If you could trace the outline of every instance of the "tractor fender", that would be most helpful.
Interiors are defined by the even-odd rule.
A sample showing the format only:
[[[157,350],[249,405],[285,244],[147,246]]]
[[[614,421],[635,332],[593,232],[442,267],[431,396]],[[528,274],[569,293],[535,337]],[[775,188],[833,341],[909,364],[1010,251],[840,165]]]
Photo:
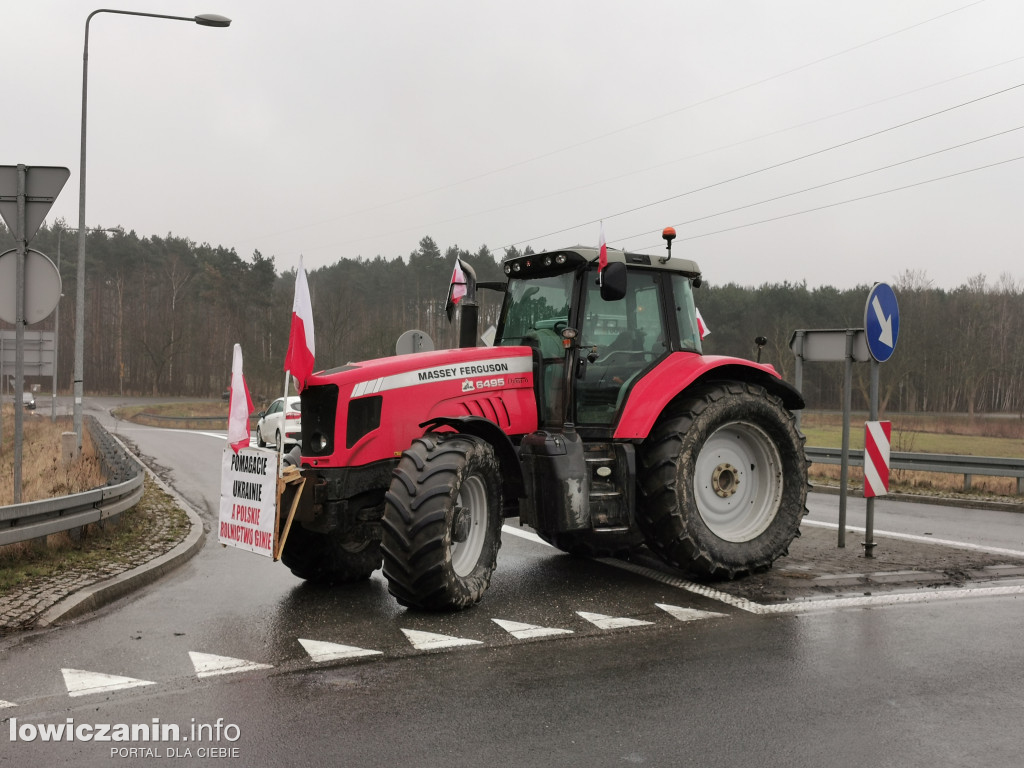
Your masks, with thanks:
[[[476,437],[490,444],[494,449],[501,466],[503,482],[503,495],[506,507],[515,505],[514,500],[525,497],[525,484],[517,451],[509,437],[494,421],[478,416],[437,416],[419,424],[421,428],[433,430],[440,426],[448,427],[459,433]]]
[[[662,413],[671,402],[694,386],[709,381],[731,380],[756,384],[782,400],[784,406],[791,411],[804,409],[804,399],[797,389],[781,378],[773,366],[754,362],[740,358],[721,356],[704,356],[688,353],[675,353],[666,358],[636,382],[628,394],[625,405],[615,428],[614,437],[624,439],[645,439]]]

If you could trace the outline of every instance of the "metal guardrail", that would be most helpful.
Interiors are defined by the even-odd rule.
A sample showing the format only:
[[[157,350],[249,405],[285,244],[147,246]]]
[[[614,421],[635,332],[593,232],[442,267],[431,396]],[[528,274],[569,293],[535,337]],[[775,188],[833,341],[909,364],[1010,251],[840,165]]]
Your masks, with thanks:
[[[141,465],[90,416],[88,426],[108,478],[108,485],[78,494],[0,507],[0,545],[25,541],[114,518],[140,501],[143,494],[144,471]]]
[[[1016,491],[1018,495],[1024,493],[1024,458],[980,457],[961,455],[917,453],[903,452],[890,452],[890,469],[906,470],[964,475],[963,490],[970,490],[973,475],[1017,478]],[[832,464],[840,465],[842,454],[841,449],[835,448],[808,447],[804,448],[808,459],[813,463]],[[863,450],[851,450],[849,452],[849,466],[863,466]]]

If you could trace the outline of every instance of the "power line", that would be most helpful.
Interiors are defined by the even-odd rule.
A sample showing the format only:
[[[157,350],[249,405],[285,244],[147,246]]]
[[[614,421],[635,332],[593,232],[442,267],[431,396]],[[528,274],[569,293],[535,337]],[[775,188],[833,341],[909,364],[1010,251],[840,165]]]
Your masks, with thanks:
[[[1022,125],[995,133],[921,155],[855,174],[773,197],[677,223],[671,226],[680,227],[773,202],[855,179],[859,178],[931,157],[1012,133],[1024,129]],[[626,240],[651,234],[650,229],[643,232],[621,238],[618,240]]]
[[[938,81],[870,102],[738,141],[624,173],[531,198],[402,228],[357,237],[317,247],[312,250],[345,246],[381,237],[412,232],[421,232],[428,228],[502,211],[619,180],[660,168],[742,146],[766,138],[779,135],[914,94],[1022,60],[1024,56],[1019,56]],[[615,238],[620,241],[627,238]]]
[[[982,101],[1024,87],[1024,83],[1019,83],[1013,86],[990,93],[877,131],[793,158],[684,192],[611,214],[607,214],[575,225],[515,242],[497,249],[504,250],[521,244],[571,231],[586,226],[591,226],[604,219],[611,219],[714,188],[773,170],[881,135]]]
[[[988,0],[976,0],[970,3],[828,55],[715,95],[587,139],[522,160],[414,194],[392,200],[313,223],[274,232],[266,236],[276,236],[329,223],[353,216],[364,214],[440,192],[561,154],[672,116],[700,107],[787,76],[850,53],[981,4]]]
[[[925,185],[988,169],[1024,159],[1024,155],[973,168],[918,182],[816,207],[764,219],[697,235],[677,239],[679,243],[725,233],[827,209]],[[639,250],[644,250],[664,246],[658,245],[642,246]]]

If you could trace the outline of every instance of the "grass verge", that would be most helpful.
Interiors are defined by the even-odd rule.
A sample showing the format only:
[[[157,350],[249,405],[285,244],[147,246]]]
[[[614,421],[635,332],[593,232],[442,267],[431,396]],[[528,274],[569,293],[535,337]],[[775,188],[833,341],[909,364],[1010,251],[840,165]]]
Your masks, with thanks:
[[[83,570],[101,571],[135,566],[170,549],[186,536],[190,528],[187,515],[174,500],[147,476],[142,499],[136,506],[122,513],[117,521],[92,524],[85,527],[76,542],[67,532],[47,536],[45,547],[40,540],[8,545],[0,549],[0,596],[37,580],[41,581]]]

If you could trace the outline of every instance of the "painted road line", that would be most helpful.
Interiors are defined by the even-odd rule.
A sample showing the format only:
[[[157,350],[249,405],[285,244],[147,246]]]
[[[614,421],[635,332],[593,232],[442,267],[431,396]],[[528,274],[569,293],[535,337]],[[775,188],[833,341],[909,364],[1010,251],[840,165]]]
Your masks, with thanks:
[[[654,622],[624,617],[616,617],[595,613],[576,611],[578,615],[599,628],[607,630],[652,625]]]
[[[248,671],[272,668],[272,665],[259,663],[237,658],[194,652],[189,651],[189,655],[192,661],[197,677],[204,678],[218,675],[238,673]]]
[[[68,695],[73,697],[99,693],[104,693],[131,688],[156,684],[151,681],[142,680],[126,677],[75,669],[61,669]]]
[[[461,638],[415,630],[401,628],[411,644],[418,650],[433,650],[472,645],[481,645],[481,641],[471,639]]]
[[[683,622],[715,618],[727,617],[729,615],[721,613],[687,608],[683,608],[678,606],[656,603],[656,607],[665,611],[678,620]]]
[[[812,598],[777,604],[758,605],[755,612],[762,615],[799,613],[815,611],[862,607],[877,607],[895,605],[969,599],[973,598],[1024,595],[1024,585],[1010,585],[1001,587],[958,588],[841,598]]]
[[[537,626],[524,623],[492,618],[492,621],[496,623],[514,637],[518,639],[529,639],[567,634],[573,634],[573,630],[558,628]]]
[[[299,642],[313,661],[322,662],[376,655],[382,655],[381,651],[367,649],[321,641],[299,638]]]
[[[599,558],[598,562],[648,578],[731,606],[752,613],[757,613],[761,606],[745,598],[740,597],[693,582],[689,581],[643,566],[634,563],[608,558]]]
[[[886,531],[875,530],[873,535],[904,540],[964,549],[992,554],[1016,557],[1024,559],[1024,551],[993,547],[943,539],[938,539],[931,536],[926,536]],[[803,520],[801,525],[807,525],[838,530],[838,523],[821,521]],[[866,533],[866,528],[846,525],[846,530],[851,532]]]

